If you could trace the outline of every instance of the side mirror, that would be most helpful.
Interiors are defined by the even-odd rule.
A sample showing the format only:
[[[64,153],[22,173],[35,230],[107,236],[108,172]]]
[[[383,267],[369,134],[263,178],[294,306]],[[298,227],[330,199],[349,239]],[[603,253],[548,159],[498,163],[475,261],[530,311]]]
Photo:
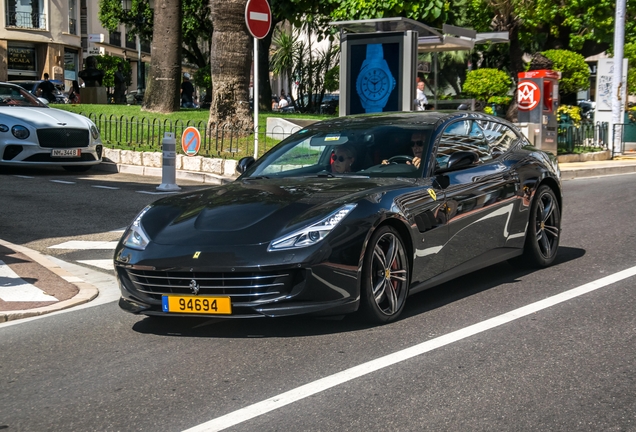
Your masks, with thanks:
[[[42,103],[46,105],[49,105],[49,101],[45,98],[41,97],[38,97],[38,100]]]
[[[247,170],[255,161],[254,157],[248,156],[239,160],[238,165],[237,163],[236,171],[241,174],[242,174],[247,171]]]
[[[475,164],[480,160],[478,154],[472,151],[458,151],[450,155],[447,165],[446,170],[457,169]]]

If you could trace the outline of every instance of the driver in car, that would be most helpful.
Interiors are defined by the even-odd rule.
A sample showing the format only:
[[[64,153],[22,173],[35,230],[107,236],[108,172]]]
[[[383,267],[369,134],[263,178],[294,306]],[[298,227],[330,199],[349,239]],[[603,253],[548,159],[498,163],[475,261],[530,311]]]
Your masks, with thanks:
[[[420,132],[414,132],[411,137],[411,149],[413,153],[413,157],[412,161],[408,161],[405,163],[414,165],[415,167],[419,169],[421,162],[425,138],[424,134]],[[382,164],[387,166],[390,162],[387,160],[383,160]]]

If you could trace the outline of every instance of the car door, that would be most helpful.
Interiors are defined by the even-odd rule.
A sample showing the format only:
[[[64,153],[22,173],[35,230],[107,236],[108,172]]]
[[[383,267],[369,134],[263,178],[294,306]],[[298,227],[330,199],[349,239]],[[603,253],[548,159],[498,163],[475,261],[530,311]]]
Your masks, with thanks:
[[[411,224],[414,238],[413,251],[413,266],[411,280],[411,287],[415,288],[420,284],[436,276],[444,271],[444,246],[448,240],[448,228],[447,224],[444,191],[434,179],[426,178],[417,180],[415,187],[397,197],[394,201],[401,212]]]
[[[494,152],[481,126],[474,119],[464,119],[447,125],[438,139],[436,156],[447,185],[445,190],[448,224],[448,242],[445,248],[445,270],[453,269],[472,260],[482,260],[486,262],[492,259],[494,251],[505,246],[509,234],[508,227],[517,198],[516,191],[516,177],[503,161],[503,152]],[[444,164],[454,152],[475,152],[479,157],[477,162],[461,169],[444,172]]]

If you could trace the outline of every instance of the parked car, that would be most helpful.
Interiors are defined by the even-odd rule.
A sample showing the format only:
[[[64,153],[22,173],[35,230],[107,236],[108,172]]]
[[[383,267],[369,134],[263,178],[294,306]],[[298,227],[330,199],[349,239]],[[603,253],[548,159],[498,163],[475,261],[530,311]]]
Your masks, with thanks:
[[[314,109],[318,111],[322,114],[334,114],[339,103],[339,94],[331,93],[327,93],[323,94],[321,99],[321,94],[317,93],[312,95],[312,100]],[[303,98],[303,106],[308,107],[309,105],[309,95],[305,95]]]
[[[140,105],[143,103],[144,93],[139,93],[136,91],[128,91],[126,95],[126,103],[129,105]]]
[[[55,90],[54,94],[56,99],[53,103],[68,103],[68,95],[64,93],[64,84],[60,81],[50,80],[54,84]],[[38,97],[37,91],[38,87],[42,80],[32,80],[28,81],[10,81],[8,82],[20,86],[28,91],[35,96]]]
[[[163,198],[144,208],[125,231],[115,250],[114,263],[122,294],[119,306],[129,312],[154,316],[277,317],[300,314],[337,315],[359,311],[376,324],[398,319],[409,295],[506,259],[515,265],[545,267],[554,262],[559,246],[562,201],[560,173],[555,156],[533,148],[519,130],[505,120],[479,113],[430,111],[342,117],[312,124],[279,143],[258,160],[248,156],[238,162],[239,179],[229,184]]]
[[[585,100],[578,100],[577,103],[581,110],[581,117],[582,119],[593,120],[596,106],[596,103],[593,101]]]
[[[98,130],[94,123],[86,117],[58,109],[51,108],[23,88],[13,84],[0,82],[0,165],[33,166],[60,166],[69,171],[84,171],[101,162],[103,147]]]

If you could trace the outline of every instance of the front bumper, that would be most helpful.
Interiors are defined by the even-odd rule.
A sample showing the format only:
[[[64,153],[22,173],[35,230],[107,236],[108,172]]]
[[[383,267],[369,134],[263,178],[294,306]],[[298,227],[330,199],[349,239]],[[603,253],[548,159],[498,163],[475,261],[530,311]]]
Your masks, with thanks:
[[[52,148],[44,148],[36,144],[29,142],[11,141],[13,142],[0,142],[0,165],[23,166],[56,166],[79,165],[96,165],[102,162],[103,145],[97,141],[88,147],[78,147],[80,150],[80,157],[52,157]]]
[[[182,256],[177,256],[180,248],[152,245],[149,251],[140,252],[119,246],[115,255],[115,268],[122,295],[119,304],[123,310],[137,314],[161,316],[199,316],[223,318],[279,317],[303,314],[320,315],[338,315],[354,312],[358,309],[360,288],[359,281],[360,269],[356,258],[355,265],[332,261],[335,255],[327,248],[308,251],[294,260],[287,252],[278,255],[289,262],[275,262],[278,254],[265,253],[259,265],[230,266],[231,263],[253,262],[256,246],[249,248],[233,248],[231,253],[225,252],[225,261],[208,248],[200,257],[215,256],[213,260],[192,263],[192,254],[189,250]],[[194,295],[192,286],[196,286],[196,296],[200,298],[230,296],[233,314],[222,315],[164,312],[162,306],[162,297],[168,295]],[[271,259],[269,263],[264,262],[266,257]],[[170,254],[168,259],[164,254]],[[226,258],[232,256],[231,261]]]

